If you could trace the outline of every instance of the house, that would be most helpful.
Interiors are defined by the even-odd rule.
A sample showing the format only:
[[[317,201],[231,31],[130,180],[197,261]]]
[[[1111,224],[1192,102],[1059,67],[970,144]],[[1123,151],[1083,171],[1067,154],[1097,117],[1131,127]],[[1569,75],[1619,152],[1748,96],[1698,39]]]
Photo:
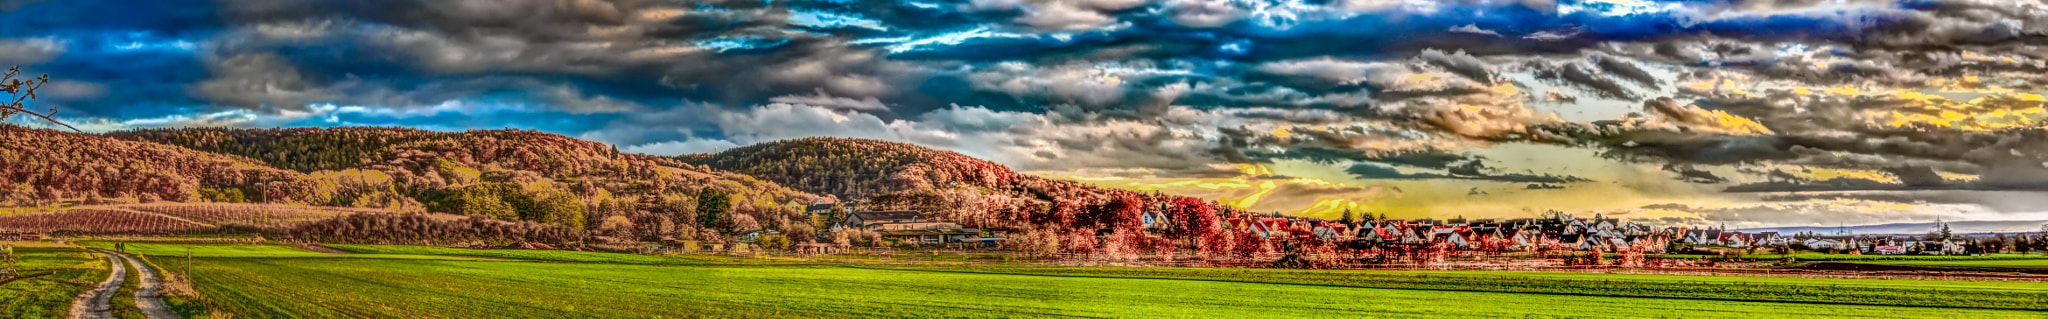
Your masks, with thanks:
[[[1312,233],[1319,238],[1325,241],[1338,241],[1344,238],[1347,231],[1347,226],[1339,223],[1321,223],[1313,227]]]
[[[917,222],[923,218],[922,214],[914,211],[871,211],[869,212],[860,212],[851,214],[844,223],[850,227],[865,228],[875,225],[893,223],[910,223]]]
[[[1790,237],[1781,236],[1778,232],[1762,232],[1752,237],[1753,245],[1758,246],[1767,246],[1790,245]]]
[[[1516,233],[1511,237],[1511,243],[1507,248],[1511,250],[1525,250],[1537,248],[1537,244],[1536,240],[1532,235],[1533,231],[1521,231]]]
[[[1472,248],[1474,244],[1469,232],[1464,232],[1453,231],[1445,233],[1440,233],[1433,236],[1433,241],[1448,244],[1456,248]]]
[[[1385,226],[1371,228],[1373,229],[1373,235],[1377,236],[1376,238],[1382,241],[1395,241],[1400,239],[1399,232],[1391,223],[1387,223]]]
[[[1697,229],[1693,230],[1688,230],[1685,235],[1684,242],[1702,246],[1719,246],[1724,244],[1721,240],[1721,231],[1713,229]]]
[[[834,204],[813,204],[809,205],[803,206],[806,214],[816,216],[830,216],[832,212],[838,205]]]
[[[1574,240],[1568,241],[1573,250],[1589,251],[1602,248],[1602,242],[1596,239],[1590,238],[1590,236],[1580,236]]]
[[[1721,232],[1718,239],[1722,246],[1734,248],[1745,248],[1753,245],[1752,241],[1745,234],[1737,232]]]
[[[1851,247],[1839,241],[1828,239],[1812,238],[1801,243],[1810,249],[1817,250],[1844,250],[1849,249]]]
[[[1907,253],[1907,246],[1903,245],[1879,245],[1873,247],[1872,252],[1881,255],[1898,255]]]
[[[1289,225],[1289,220],[1281,218],[1260,218],[1253,221],[1253,231],[1261,234],[1262,238],[1284,237],[1293,235]]]
[[[761,236],[781,234],[780,232],[775,230],[752,230],[743,232],[737,237],[739,242],[744,243],[755,243]]]
[[[1160,212],[1145,212],[1141,217],[1144,229],[1166,229],[1169,223],[1164,213]]]
[[[1960,242],[1949,240],[1944,240],[1938,244],[1940,245],[1939,254],[1946,255],[1962,255],[1967,254],[1966,247]]]

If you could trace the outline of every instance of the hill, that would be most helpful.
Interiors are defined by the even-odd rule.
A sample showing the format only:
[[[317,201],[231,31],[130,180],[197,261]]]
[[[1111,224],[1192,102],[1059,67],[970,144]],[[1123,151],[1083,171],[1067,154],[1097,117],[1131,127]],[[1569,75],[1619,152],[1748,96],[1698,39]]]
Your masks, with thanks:
[[[1247,232],[1232,232],[1222,221],[1229,218],[1248,219],[1252,214],[1206,200],[1097,187],[1073,181],[1049,179],[1015,172],[1002,165],[953,152],[936,150],[913,145],[872,140],[818,137],[762,143],[711,154],[684,155],[677,158],[719,169],[736,171],[816,193],[829,195],[866,205],[868,210],[913,210],[926,213],[931,219],[956,222],[969,227],[1018,229],[1006,242],[1012,248],[1029,252],[1125,255],[1148,249],[1172,250],[1182,246],[1210,252],[1234,249],[1267,250],[1277,246],[1231,244]],[[1163,217],[1149,230],[1143,226],[1145,214]],[[859,244],[863,235],[856,233],[851,240]],[[1097,234],[1113,234],[1099,240]]]
[[[226,187],[239,187],[302,178],[305,174],[268,167],[261,162],[244,157],[204,152],[176,146],[116,139],[95,135],[70,133],[45,129],[30,129],[8,124],[0,124],[0,161],[8,164],[0,166],[0,207],[17,207],[47,205],[66,200],[97,201],[102,199],[125,198],[141,201],[196,201],[203,190]]]
[[[714,154],[685,155],[679,158],[718,169],[733,171],[767,179],[812,193],[835,195],[848,198],[863,198],[875,195],[926,188],[964,185],[988,188],[1005,188],[1029,176],[1021,176],[1003,165],[948,151],[940,151],[908,144],[862,139],[815,137],[749,145]]]
[[[155,129],[93,135],[10,128],[3,132],[9,159],[49,158],[9,168],[0,187],[34,195],[33,200],[2,205],[38,211],[81,206],[110,205],[141,210],[132,212],[188,217],[289,238],[329,242],[395,238],[408,242],[464,243],[466,238],[497,238],[492,240],[592,241],[623,245],[666,239],[729,241],[750,230],[777,230],[798,244],[812,241],[832,219],[805,215],[804,208],[824,196],[845,198],[867,210],[915,210],[931,220],[953,222],[965,227],[1010,230],[1005,246],[1033,254],[1075,253],[1133,256],[1145,250],[1260,253],[1282,246],[1253,242],[1243,223],[1223,224],[1224,219],[1251,219],[1252,215],[1204,200],[1097,187],[1017,173],[999,164],[954,153],[904,144],[861,139],[811,138],[750,145],[715,154],[666,157],[619,153],[609,145],[527,130],[429,131],[405,128]],[[830,242],[852,245],[895,245],[878,231],[850,230],[823,237]],[[75,176],[74,171],[92,171],[120,177],[123,182],[47,176]],[[457,220],[422,214],[381,214],[377,212],[457,214],[476,218]],[[207,206],[145,205],[154,202],[212,203]],[[346,207],[352,209],[298,210],[292,206]],[[488,219],[529,223],[499,224]]]
[[[808,233],[796,205],[814,201],[816,196],[742,174],[716,170],[666,157],[619,153],[609,145],[540,132],[517,130],[475,130],[463,132],[438,132],[404,128],[156,129],[92,135],[9,127],[0,132],[0,155],[30,163],[5,167],[4,189],[27,194],[35,200],[4,203],[0,207],[55,207],[82,204],[172,202],[251,203],[365,208],[393,212],[439,212],[558,225],[611,240],[679,238],[718,240],[739,231],[766,228]],[[137,175],[136,184],[85,178],[68,172],[102,172]]]

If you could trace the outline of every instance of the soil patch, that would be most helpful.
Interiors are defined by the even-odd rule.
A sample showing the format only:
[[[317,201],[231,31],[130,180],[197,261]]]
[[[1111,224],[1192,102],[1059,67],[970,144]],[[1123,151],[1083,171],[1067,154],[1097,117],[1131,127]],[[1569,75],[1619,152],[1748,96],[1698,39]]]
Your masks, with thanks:
[[[315,244],[300,244],[294,247],[311,251],[326,253],[343,254],[356,254],[352,252],[333,248]]]

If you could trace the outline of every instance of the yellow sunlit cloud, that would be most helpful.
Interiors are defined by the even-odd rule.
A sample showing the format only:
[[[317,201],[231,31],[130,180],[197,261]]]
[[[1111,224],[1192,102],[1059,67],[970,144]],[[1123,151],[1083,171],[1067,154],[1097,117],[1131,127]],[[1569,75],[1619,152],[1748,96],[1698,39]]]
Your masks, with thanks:
[[[1831,169],[1823,168],[1812,168],[1802,174],[1796,173],[1794,175],[1803,175],[1800,177],[1815,180],[1827,180],[1837,178],[1851,178],[1868,180],[1887,183],[1899,183],[1900,181],[1894,176],[1888,173],[1872,170]]]

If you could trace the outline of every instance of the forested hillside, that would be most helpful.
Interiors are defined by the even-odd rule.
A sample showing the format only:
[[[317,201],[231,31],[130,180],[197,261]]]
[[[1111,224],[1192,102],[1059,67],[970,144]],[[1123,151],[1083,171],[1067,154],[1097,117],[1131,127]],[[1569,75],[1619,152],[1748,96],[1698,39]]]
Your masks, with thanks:
[[[303,178],[304,174],[267,167],[260,162],[243,157],[197,151],[181,147],[144,142],[125,141],[94,135],[24,128],[0,123],[0,164],[0,182],[0,207],[18,207],[51,204],[63,200],[98,201],[102,199],[123,198],[142,201],[188,201],[198,199],[202,189],[251,186]]]
[[[831,194],[851,198],[861,198],[886,193],[962,183],[979,187],[1007,187],[1018,181],[1019,175],[1002,165],[953,152],[936,150],[905,144],[862,139],[817,137],[758,144],[736,148],[715,154],[687,155],[681,158],[718,169],[738,172],[771,180],[783,185],[818,194]]]
[[[248,202],[374,208],[395,212],[439,212],[558,225],[615,240],[676,238],[716,240],[741,231],[766,228],[796,233],[812,232],[795,205],[812,203],[817,197],[745,175],[710,169],[664,157],[617,153],[612,146],[545,133],[514,130],[442,132],[395,128],[201,129],[150,130],[88,135],[7,126],[5,133],[7,158],[33,158],[5,168],[5,189],[32,194],[31,200],[8,203],[10,207],[162,201],[239,203]],[[143,183],[102,182],[87,171],[137,175]]]
[[[869,140],[820,137],[763,143],[712,154],[685,155],[678,158],[716,168],[749,174],[815,193],[834,195],[846,200],[865,201],[871,210],[915,210],[940,220],[958,222],[966,226],[1017,230],[1016,236],[1005,241],[1011,248],[1032,253],[1070,253],[1130,256],[1142,251],[1173,251],[1186,248],[1205,253],[1247,252],[1274,251],[1278,246],[1246,238],[1250,233],[1223,223],[1226,218],[1250,219],[1252,214],[1200,199],[1095,187],[1072,181],[1050,179],[1016,173],[1002,165],[951,152],[898,143]],[[1166,217],[1148,231],[1142,224],[1143,213]],[[859,244],[865,234],[857,232],[834,241]]]

